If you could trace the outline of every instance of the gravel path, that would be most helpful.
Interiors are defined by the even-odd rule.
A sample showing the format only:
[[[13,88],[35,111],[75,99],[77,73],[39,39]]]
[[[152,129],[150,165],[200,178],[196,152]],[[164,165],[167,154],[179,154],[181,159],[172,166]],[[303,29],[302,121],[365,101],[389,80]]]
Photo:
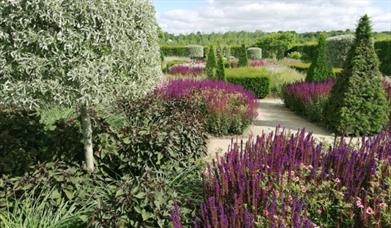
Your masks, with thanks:
[[[305,128],[307,131],[312,132],[316,139],[322,142],[333,142],[334,138],[332,134],[325,129],[299,116],[285,107],[281,99],[264,99],[259,101],[258,115],[249,128],[240,136],[230,136],[210,138],[208,144],[208,156],[207,160],[214,158],[216,153],[220,154],[226,151],[231,142],[232,138],[239,141],[241,140],[246,141],[250,135],[259,135],[262,131],[267,132],[273,131],[279,125],[284,128],[293,132],[295,132],[299,129]]]

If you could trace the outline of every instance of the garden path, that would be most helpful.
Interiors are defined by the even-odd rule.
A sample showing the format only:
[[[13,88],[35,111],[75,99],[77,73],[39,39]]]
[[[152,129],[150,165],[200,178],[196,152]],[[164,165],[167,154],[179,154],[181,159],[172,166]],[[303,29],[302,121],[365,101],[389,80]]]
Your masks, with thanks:
[[[208,155],[207,160],[215,158],[217,152],[220,154],[226,151],[231,142],[232,138],[236,141],[240,142],[240,140],[246,141],[251,135],[259,135],[262,131],[267,132],[272,132],[278,125],[292,132],[295,132],[299,129],[305,128],[307,131],[312,132],[315,138],[321,142],[333,143],[334,139],[333,135],[325,129],[299,116],[285,107],[283,102],[281,99],[267,98],[269,99],[258,100],[259,104],[258,115],[243,135],[235,136],[213,137],[209,139],[207,147],[208,151]]]

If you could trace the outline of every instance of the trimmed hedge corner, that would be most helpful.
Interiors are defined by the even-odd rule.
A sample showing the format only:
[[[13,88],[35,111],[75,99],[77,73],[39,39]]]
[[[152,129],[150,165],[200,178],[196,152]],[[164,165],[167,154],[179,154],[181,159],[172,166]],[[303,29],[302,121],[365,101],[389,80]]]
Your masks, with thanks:
[[[246,90],[252,91],[259,99],[265,98],[269,93],[270,89],[270,79],[266,77],[246,77],[242,76],[240,77],[227,77],[227,82],[243,86]]]

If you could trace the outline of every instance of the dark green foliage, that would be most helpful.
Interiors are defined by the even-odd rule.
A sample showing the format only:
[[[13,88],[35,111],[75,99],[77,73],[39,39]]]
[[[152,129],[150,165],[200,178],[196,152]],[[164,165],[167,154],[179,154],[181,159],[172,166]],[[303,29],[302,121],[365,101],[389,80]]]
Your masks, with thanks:
[[[207,60],[206,67],[206,73],[209,79],[214,79],[215,77],[215,69],[217,65],[216,60],[215,50],[213,46],[210,46],[209,48]]]
[[[248,65],[248,59],[246,46],[243,44],[241,47],[240,51],[239,62],[239,67],[243,67]]]
[[[120,108],[125,114],[127,118],[128,126],[118,132],[115,136],[109,135],[104,136],[110,137],[101,141],[100,158],[105,160],[104,164],[109,169],[116,169],[116,172],[139,174],[147,167],[152,167],[158,169],[168,163],[176,162],[176,166],[185,167],[188,163],[193,161],[204,155],[206,143],[206,132],[201,114],[195,101],[177,100],[162,100],[155,95],[151,94],[145,98],[135,101],[124,101],[120,102]],[[129,161],[128,166],[115,168],[109,162],[118,155],[112,153],[113,147],[117,150],[120,157]]]
[[[391,40],[388,40],[384,41],[379,41],[375,43],[375,48],[378,56],[380,60],[380,71],[385,75],[391,76]]]
[[[70,120],[68,121],[60,120],[55,123],[54,129],[47,130],[44,124],[40,123],[40,118],[37,113],[21,110],[3,110],[0,114],[0,177],[2,174],[13,175],[20,175],[29,170],[30,167],[38,162],[50,161],[54,158],[60,158],[66,161],[71,161],[80,162],[83,158],[83,147],[80,141],[79,127],[76,120]]]
[[[0,175],[12,173],[16,175],[22,175],[27,169],[30,166],[39,160],[44,160],[47,154],[40,151],[44,146],[46,144],[44,126],[39,121],[39,117],[33,113],[20,110],[14,112],[3,110],[0,114]]]
[[[325,40],[326,38],[324,34],[320,34],[319,42],[317,48],[316,55],[311,64],[307,72],[306,81],[323,81],[334,74],[332,68],[328,63],[326,57],[326,46]]]
[[[221,80],[227,81],[226,80],[226,78],[224,66],[224,62],[222,52],[222,50],[220,50],[219,52],[218,50],[217,56],[217,60],[216,75],[216,79]]]
[[[174,201],[183,202],[182,207],[187,209],[182,211],[184,218],[192,218],[191,214],[195,211],[200,199],[201,188],[200,167],[194,165],[184,169],[179,168],[174,165],[161,172],[152,170],[148,170],[138,177],[129,174],[118,179],[112,177],[98,167],[95,173],[89,173],[82,169],[76,164],[71,165],[63,162],[57,161],[35,165],[32,170],[34,171],[23,176],[14,178],[0,177],[0,213],[10,213],[14,210],[13,206],[16,201],[33,200],[40,203],[44,197],[48,197],[45,208],[57,208],[65,202],[70,206],[76,207],[76,211],[83,209],[82,215],[74,218],[73,227],[85,227],[89,226],[100,227],[167,227],[170,222],[170,215]],[[126,165],[127,160],[118,160],[119,165]]]
[[[316,54],[316,51],[317,45],[313,44],[310,44],[306,45],[298,45],[293,47],[286,52],[286,55],[293,52],[300,52],[302,55],[302,60],[310,62],[311,61],[315,58]]]
[[[160,49],[164,56],[173,56],[184,57],[188,57],[190,54],[189,49],[185,46],[161,46]]]
[[[328,127],[337,134],[356,135],[369,135],[377,133],[384,128],[388,121],[389,113],[390,109],[382,83],[382,78],[379,69],[379,62],[374,47],[369,17],[365,15],[360,19],[359,24],[356,30],[356,38],[353,46],[349,53],[341,76],[337,78],[336,83],[332,90],[330,99],[326,108],[326,119]]]
[[[391,75],[391,40],[386,40],[384,41],[376,41],[375,44],[375,49],[377,54],[380,61],[380,70],[382,74],[387,75]],[[316,45],[311,44],[309,45],[301,45],[295,46],[287,51],[286,55],[287,55],[292,52],[297,51],[303,54],[301,59],[309,62],[313,60],[316,53]]]
[[[247,77],[242,76],[238,77],[227,77],[227,81],[230,83],[237,84],[242,86],[247,90],[254,92],[255,95],[260,99],[264,98],[269,94],[270,88],[270,79],[266,77]]]
[[[230,48],[231,56],[235,56],[233,57],[239,58],[241,55],[242,47],[240,46],[231,46]]]

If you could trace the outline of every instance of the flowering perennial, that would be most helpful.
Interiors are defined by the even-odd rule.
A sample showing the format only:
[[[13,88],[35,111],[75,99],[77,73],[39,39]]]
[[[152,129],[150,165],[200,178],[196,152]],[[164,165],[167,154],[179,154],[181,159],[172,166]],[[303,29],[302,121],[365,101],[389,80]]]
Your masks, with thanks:
[[[256,115],[257,102],[256,97],[252,92],[247,91],[240,86],[231,84],[216,80],[201,80],[182,79],[178,80],[172,80],[158,88],[155,93],[165,99],[191,99],[200,104],[200,108],[204,111],[206,118],[208,128],[210,133],[219,134],[239,134],[248,126]]]
[[[384,132],[373,138],[363,139],[358,148],[346,143],[344,139],[329,149],[321,144],[317,144],[312,136],[303,130],[288,137],[285,132],[277,128],[275,132],[268,134],[262,134],[244,144],[233,144],[226,154],[211,166],[203,176],[203,187],[204,199],[200,206],[200,211],[194,223],[194,227],[316,227],[320,226],[331,227],[345,227],[368,226],[387,227],[391,225],[390,217],[391,213],[388,209],[391,198],[390,192],[391,170],[391,132]],[[181,227],[179,219],[179,211],[177,207],[172,216],[175,227]]]
[[[169,68],[169,73],[172,74],[188,75],[195,76],[199,75],[203,73],[205,68],[203,64],[177,64],[179,65],[175,65]]]

